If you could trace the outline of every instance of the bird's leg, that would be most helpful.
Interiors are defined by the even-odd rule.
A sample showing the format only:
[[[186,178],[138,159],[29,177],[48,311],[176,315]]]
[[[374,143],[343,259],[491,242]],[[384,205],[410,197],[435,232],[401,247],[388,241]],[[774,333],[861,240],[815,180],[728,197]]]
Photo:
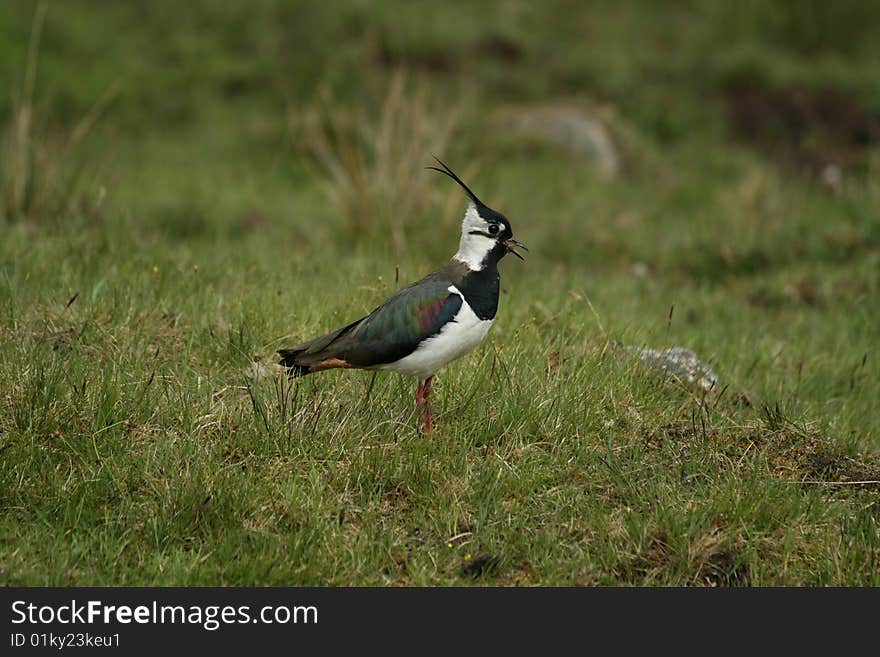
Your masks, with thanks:
[[[430,376],[425,379],[420,381],[417,391],[416,398],[416,402],[419,407],[419,414],[422,433],[428,433],[433,428],[433,422],[428,399],[431,389],[431,381],[433,377]]]
[[[424,381],[423,391],[425,403],[426,416],[427,416],[426,430],[430,431],[434,425],[429,403],[429,397],[431,390],[432,376],[430,376]]]

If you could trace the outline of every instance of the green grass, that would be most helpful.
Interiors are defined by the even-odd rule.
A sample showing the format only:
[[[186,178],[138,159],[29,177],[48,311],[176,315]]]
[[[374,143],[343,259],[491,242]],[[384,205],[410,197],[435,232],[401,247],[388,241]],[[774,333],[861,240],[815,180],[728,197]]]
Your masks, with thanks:
[[[600,3],[588,9],[566,2],[545,11],[504,2],[416,10],[408,3],[328,7],[257,1],[245,11],[210,3],[107,6],[83,0],[49,5],[34,88],[34,149],[75,128],[111,87],[113,98],[75,153],[77,182],[63,205],[28,214],[7,208],[0,231],[0,583],[17,585],[609,585],[880,585],[880,381],[876,348],[880,327],[880,197],[876,143],[835,193],[734,137],[726,119],[730,80],[841,89],[876,114],[878,46],[855,2],[806,20],[783,3],[745,3],[736,11],[700,3]],[[444,178],[418,170],[394,171],[370,143],[394,70],[408,66],[412,107],[444,125],[457,112],[443,156],[489,204],[505,213],[531,252],[527,263],[504,260],[500,314],[484,346],[438,373],[433,391],[437,431],[418,435],[413,381],[386,374],[331,372],[295,380],[244,377],[252,360],[361,316],[398,288],[444,262],[454,250],[463,201]],[[617,179],[605,179],[557,147],[517,141],[496,118],[497,109],[579,95],[603,104],[625,165]],[[366,154],[360,172],[419,190],[405,217],[386,211],[381,195],[366,227],[338,211],[345,193],[314,156],[302,117],[327,110],[327,101],[365,122],[339,156]],[[724,392],[705,396],[637,366],[620,345],[691,347],[718,373]],[[26,64],[33,3],[13,2],[0,23],[0,88],[20,89]],[[17,99],[0,95],[0,128],[13,125]]]

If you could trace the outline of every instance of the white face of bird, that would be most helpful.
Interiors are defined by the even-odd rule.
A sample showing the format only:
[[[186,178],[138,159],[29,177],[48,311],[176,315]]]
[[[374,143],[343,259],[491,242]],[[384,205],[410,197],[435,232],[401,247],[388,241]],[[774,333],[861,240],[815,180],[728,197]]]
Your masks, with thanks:
[[[514,238],[510,224],[505,216],[483,204],[464,182],[444,163],[435,157],[441,168],[431,166],[427,167],[451,178],[464,190],[470,199],[462,224],[462,232],[459,249],[454,258],[466,264],[472,271],[482,270],[489,261],[490,253],[495,262],[509,252],[522,260],[523,256],[513,248],[518,247],[528,250],[523,244]]]
[[[500,245],[504,247],[496,257],[500,257],[507,252],[511,252],[521,259],[521,255],[512,249],[512,245],[524,247],[521,243],[513,239],[510,224],[504,216],[482,204],[478,206],[472,201],[467,207],[462,224],[462,232],[459,248],[454,258],[465,263],[472,270],[479,270],[483,268],[489,254]]]
[[[497,244],[496,238],[490,232],[490,228],[497,234],[499,230],[498,223],[492,224],[480,216],[475,204],[471,202],[468,206],[463,219],[460,243],[458,251],[454,257],[467,264],[472,271],[482,269],[484,260],[489,253]]]

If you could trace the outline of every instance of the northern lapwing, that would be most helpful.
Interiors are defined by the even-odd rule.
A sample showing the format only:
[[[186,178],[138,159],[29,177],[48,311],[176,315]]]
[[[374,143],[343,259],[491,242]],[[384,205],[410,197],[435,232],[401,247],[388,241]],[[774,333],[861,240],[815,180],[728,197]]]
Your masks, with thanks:
[[[485,205],[447,165],[435,157],[442,168],[426,167],[447,175],[460,185],[470,199],[464,216],[458,251],[448,263],[417,282],[402,289],[369,314],[341,328],[292,348],[279,350],[280,362],[292,378],[333,368],[349,368],[390,371],[417,377],[419,381],[416,398],[422,432],[429,432],[433,423],[429,405],[432,378],[436,371],[451,361],[468,353],[484,340],[494,320],[498,306],[500,283],[497,263],[509,252],[524,260],[514,247],[529,250],[514,238],[509,221],[505,216]]]

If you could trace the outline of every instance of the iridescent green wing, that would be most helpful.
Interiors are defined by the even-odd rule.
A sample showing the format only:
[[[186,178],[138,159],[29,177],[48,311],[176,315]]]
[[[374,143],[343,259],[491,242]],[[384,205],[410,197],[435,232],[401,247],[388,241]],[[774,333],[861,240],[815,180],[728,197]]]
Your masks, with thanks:
[[[462,297],[449,290],[450,281],[439,277],[428,277],[394,295],[340,338],[334,346],[340,357],[355,366],[365,367],[397,361],[413,352],[423,340],[440,332],[443,326],[454,318],[462,306]]]

